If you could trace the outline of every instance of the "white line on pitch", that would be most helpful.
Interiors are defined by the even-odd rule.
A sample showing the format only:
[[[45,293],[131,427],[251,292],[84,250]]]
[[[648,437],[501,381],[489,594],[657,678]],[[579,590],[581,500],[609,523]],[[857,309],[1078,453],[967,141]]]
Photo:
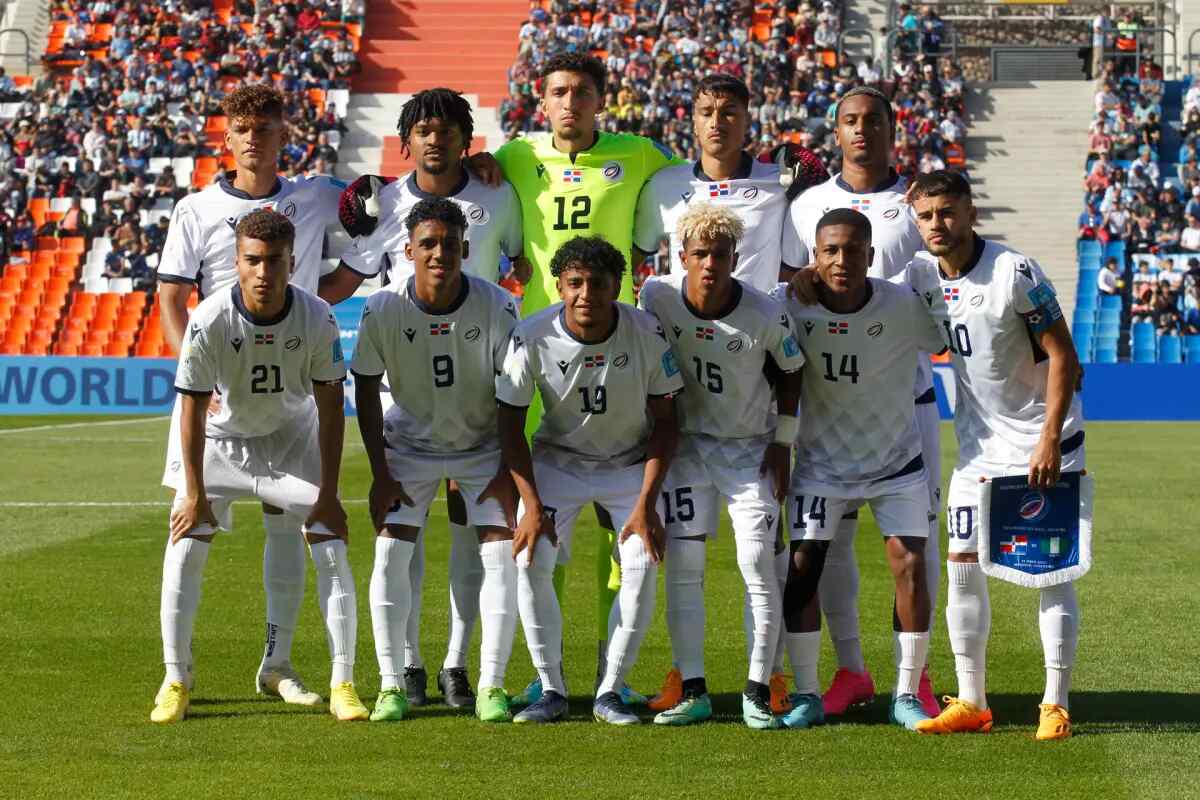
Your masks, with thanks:
[[[155,416],[157,417],[140,418],[129,420],[96,421],[35,426],[20,428],[0,429],[0,435],[21,433],[25,433],[86,427],[119,426],[166,420],[171,418],[167,416]]]

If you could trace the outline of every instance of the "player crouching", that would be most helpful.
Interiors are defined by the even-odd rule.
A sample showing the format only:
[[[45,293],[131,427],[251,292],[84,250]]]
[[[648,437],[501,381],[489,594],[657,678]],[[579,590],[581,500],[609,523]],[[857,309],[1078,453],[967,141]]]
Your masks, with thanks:
[[[467,220],[459,206],[443,197],[419,201],[407,215],[405,254],[416,272],[394,291],[377,291],[364,306],[353,366],[359,427],[373,476],[370,492],[370,511],[378,533],[369,600],[381,677],[381,689],[371,721],[396,721],[406,716],[409,704],[403,684],[405,632],[413,605],[410,564],[418,536],[441,480],[455,480],[464,499],[467,522],[476,529],[484,572],[479,601],[482,612],[481,674],[475,706],[482,721],[505,722],[512,720],[503,683],[517,621],[517,573],[511,550],[515,498],[511,481],[501,464],[493,389],[517,315],[514,298],[492,282],[463,274],[461,265],[468,254]],[[386,372],[394,404],[384,416],[379,396],[381,379]]]
[[[562,301],[524,320],[513,333],[502,372],[496,377],[499,427],[504,460],[520,493],[522,507],[512,549],[518,558],[520,612],[530,654],[544,689],[540,698],[515,717],[515,722],[551,722],[565,716],[567,691],[562,672],[562,614],[551,580],[560,549],[567,562],[575,522],[583,506],[595,503],[608,511],[619,533],[613,555],[620,562],[622,577],[617,606],[619,618],[608,645],[605,671],[597,688],[593,718],[621,726],[641,721],[623,703],[619,694],[653,616],[658,562],[662,561],[665,535],[659,511],[661,489],[678,441],[675,395],[684,387],[677,364],[654,316],[617,301],[626,259],[604,238],[577,238],[568,241],[555,254],[550,265]],[[544,410],[531,450],[524,436],[525,417],[536,391],[541,394]]]
[[[792,561],[784,596],[785,639],[795,676],[797,694],[784,721],[789,727],[806,728],[825,720],[817,670],[821,636],[818,588],[828,548],[844,515],[868,504],[883,534],[888,561],[895,580],[895,651],[898,655],[896,688],[891,707],[891,720],[910,730],[929,717],[918,698],[919,680],[928,655],[931,606],[924,559],[931,512],[921,440],[912,399],[912,367],[921,351],[942,351],[941,337],[919,298],[908,287],[866,276],[872,257],[870,220],[858,211],[842,208],[827,212],[816,225],[817,304],[804,305],[792,299],[788,304],[805,357],[802,396],[802,416],[788,508],[792,535]],[[775,290],[781,300],[787,295],[784,285]]]
[[[657,724],[685,725],[710,719],[712,712],[704,676],[705,607],[704,603],[705,541],[717,534],[720,502],[727,504],[734,532],[738,564],[745,582],[753,619],[749,672],[743,699],[743,719],[755,730],[782,727],[771,711],[769,684],[781,620],[781,596],[774,565],[774,542],[781,501],[787,490],[791,446],[796,434],[802,356],[782,304],[733,276],[744,225],[732,211],[707,204],[694,204],[678,219],[676,237],[681,245],[680,259],[686,271],[648,279],[641,290],[640,305],[657,317],[683,367],[686,390],[679,401],[682,437],[679,456],[669,472],[664,495],[668,541],[666,563],[667,618],[675,664],[682,682],[680,701],[654,718]],[[769,406],[775,397],[780,415],[776,426]],[[778,376],[773,394],[765,369]]]
[[[182,397],[181,464],[170,464],[171,482],[176,494],[170,517],[170,537],[164,560],[160,617],[166,673],[150,721],[164,723],[180,721],[188,713],[192,634],[209,547],[218,528],[231,529],[233,500],[251,496],[305,519],[304,532],[317,573],[318,601],[326,624],[332,662],[330,712],[340,720],[366,719],[368,712],[359,699],[353,683],[356,625],[355,589],[346,551],[347,523],[337,492],[344,431],[343,361],[338,327],[326,303],[288,282],[292,271],[295,228],[283,215],[262,209],[245,215],[236,227],[237,284],[204,300],[191,315],[178,364],[175,387]],[[219,410],[211,416],[206,413],[214,390],[223,396]]]

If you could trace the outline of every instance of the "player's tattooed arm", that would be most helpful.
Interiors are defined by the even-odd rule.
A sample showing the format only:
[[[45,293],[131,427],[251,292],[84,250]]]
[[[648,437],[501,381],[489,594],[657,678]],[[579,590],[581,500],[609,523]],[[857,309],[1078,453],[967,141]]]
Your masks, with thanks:
[[[181,444],[185,486],[184,495],[173,509],[170,518],[171,542],[176,542],[201,525],[208,525],[211,530],[197,538],[209,538],[218,526],[207,498],[203,475],[206,415],[210,393],[181,392]]]
[[[525,549],[529,550],[528,558],[532,559],[538,539],[545,535],[557,547],[557,538],[553,519],[542,504],[535,482],[531,454],[524,432],[527,408],[508,404],[498,400],[497,421],[503,463],[508,469],[524,507],[523,512],[514,529],[513,552],[514,559]]]
[[[775,388],[778,418],[775,440],[766,447],[759,475],[772,477],[774,485],[774,496],[781,501],[786,496],[790,482],[791,451],[798,426],[798,414],[802,372],[798,370],[790,373],[777,373]]]
[[[337,538],[348,542],[347,516],[338,498],[338,487],[344,437],[345,420],[344,411],[344,390],[340,381],[313,382],[313,391],[318,413],[318,437],[321,465],[321,477],[318,497],[304,525],[309,543]]]
[[[658,397],[648,397],[647,408],[653,420],[653,429],[647,444],[647,456],[641,493],[619,537],[619,541],[623,542],[633,535],[639,536],[654,563],[661,563],[665,552],[665,529],[657,511],[656,503],[677,448],[679,435],[675,395]]]
[[[1065,319],[1059,317],[1037,335],[1038,344],[1046,353],[1049,359],[1045,422],[1029,465],[1029,486],[1034,487],[1049,487],[1058,481],[1061,467],[1061,434],[1074,392],[1081,376],[1081,369],[1076,351]]]
[[[369,492],[369,509],[374,528],[378,532],[383,530],[385,517],[390,509],[399,502],[412,507],[413,501],[406,493],[401,483],[392,477],[386,460],[382,404],[380,398],[381,375],[365,375],[355,372],[354,376],[356,413],[360,434],[372,472],[372,482]]]

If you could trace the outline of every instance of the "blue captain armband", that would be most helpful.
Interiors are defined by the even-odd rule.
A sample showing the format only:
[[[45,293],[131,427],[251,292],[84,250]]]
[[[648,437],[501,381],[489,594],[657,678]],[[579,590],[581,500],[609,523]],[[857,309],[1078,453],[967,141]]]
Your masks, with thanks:
[[[1026,321],[1031,331],[1038,334],[1048,329],[1057,321],[1063,317],[1062,311],[1054,292],[1048,284],[1042,283],[1027,292],[1027,296],[1034,310],[1024,315]]]

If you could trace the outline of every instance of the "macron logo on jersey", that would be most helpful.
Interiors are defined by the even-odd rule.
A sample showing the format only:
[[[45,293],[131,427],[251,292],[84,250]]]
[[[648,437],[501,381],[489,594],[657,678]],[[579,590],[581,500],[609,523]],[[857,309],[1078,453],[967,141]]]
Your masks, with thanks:
[[[849,323],[844,321],[828,321],[828,334],[849,334]]]
[[[731,196],[733,192],[732,188],[728,182],[721,182],[717,183],[712,183],[708,184],[709,198],[727,197]]]
[[[605,366],[605,357],[602,353],[595,355],[589,355],[584,357],[584,368],[596,368]]]
[[[948,304],[955,302],[959,299],[960,291],[958,287],[943,287],[943,291],[944,301]]]
[[[563,170],[563,183],[574,184],[582,183],[583,177],[583,169],[572,169],[568,168]]]
[[[711,341],[714,340],[715,329],[711,327],[704,327],[698,326],[695,330],[695,338],[699,340]]]
[[[255,345],[274,345],[274,333],[255,333],[254,340]]]
[[[429,330],[429,335],[449,335],[451,332],[451,323],[430,323]]]

